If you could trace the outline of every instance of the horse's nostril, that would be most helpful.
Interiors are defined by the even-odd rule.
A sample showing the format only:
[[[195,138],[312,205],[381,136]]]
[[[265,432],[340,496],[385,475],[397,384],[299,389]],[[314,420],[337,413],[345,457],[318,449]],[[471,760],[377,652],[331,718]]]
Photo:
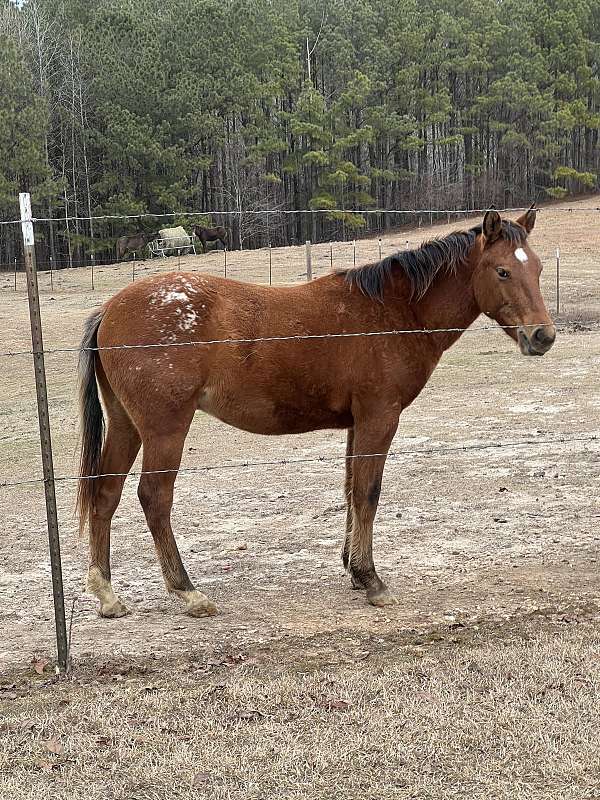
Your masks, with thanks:
[[[554,341],[556,336],[554,328],[537,327],[534,332],[532,338],[535,343],[545,347],[549,347]]]

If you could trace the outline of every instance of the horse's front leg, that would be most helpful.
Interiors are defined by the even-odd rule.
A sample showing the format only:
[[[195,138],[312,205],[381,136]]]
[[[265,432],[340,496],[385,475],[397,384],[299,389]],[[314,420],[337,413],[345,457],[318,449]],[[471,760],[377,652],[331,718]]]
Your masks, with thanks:
[[[398,425],[398,415],[384,414],[371,415],[362,419],[355,417],[351,478],[352,522],[349,553],[347,565],[354,587],[366,589],[368,602],[376,606],[386,606],[397,602],[375,571],[372,550],[373,524],[377,509],[381,488],[382,477],[387,454]]]

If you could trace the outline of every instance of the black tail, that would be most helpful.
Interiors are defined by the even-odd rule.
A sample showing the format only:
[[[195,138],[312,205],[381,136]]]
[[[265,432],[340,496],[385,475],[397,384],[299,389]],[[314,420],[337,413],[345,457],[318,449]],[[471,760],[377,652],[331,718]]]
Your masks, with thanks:
[[[80,429],[81,442],[80,475],[77,497],[77,511],[79,515],[80,534],[84,531],[94,499],[98,482],[92,478],[99,473],[104,433],[104,418],[99,396],[96,374],[97,342],[97,332],[103,317],[103,310],[99,310],[89,317],[85,325],[78,368],[79,373]]]

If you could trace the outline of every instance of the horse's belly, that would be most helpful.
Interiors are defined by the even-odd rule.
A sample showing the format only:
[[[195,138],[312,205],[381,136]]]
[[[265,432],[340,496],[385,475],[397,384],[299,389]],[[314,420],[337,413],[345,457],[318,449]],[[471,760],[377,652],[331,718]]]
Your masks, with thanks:
[[[280,400],[276,402],[266,396],[252,397],[230,398],[208,388],[202,391],[197,404],[198,409],[233,427],[253,433],[268,435],[277,435],[306,432],[326,428],[346,428],[352,424],[351,415],[324,407],[300,407],[292,402],[285,403]]]

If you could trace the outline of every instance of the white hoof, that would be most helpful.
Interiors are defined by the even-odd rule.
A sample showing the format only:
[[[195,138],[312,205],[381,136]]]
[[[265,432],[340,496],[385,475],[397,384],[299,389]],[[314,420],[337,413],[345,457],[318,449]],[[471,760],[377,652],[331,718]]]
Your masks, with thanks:
[[[97,597],[100,602],[99,612],[102,617],[109,618],[116,618],[124,616],[129,613],[128,609],[119,599],[112,588],[110,581],[106,580],[98,568],[93,566],[88,569],[87,587],[89,591]]]
[[[215,604],[209,600],[207,596],[197,590],[187,591],[176,590],[174,593],[178,595],[186,604],[185,613],[190,616],[199,618],[201,617],[214,616],[217,612],[217,608]]]
[[[108,618],[117,618],[125,616],[130,613],[129,609],[119,600],[117,598],[116,602],[111,605],[105,605],[101,604],[99,611],[101,617]]]

